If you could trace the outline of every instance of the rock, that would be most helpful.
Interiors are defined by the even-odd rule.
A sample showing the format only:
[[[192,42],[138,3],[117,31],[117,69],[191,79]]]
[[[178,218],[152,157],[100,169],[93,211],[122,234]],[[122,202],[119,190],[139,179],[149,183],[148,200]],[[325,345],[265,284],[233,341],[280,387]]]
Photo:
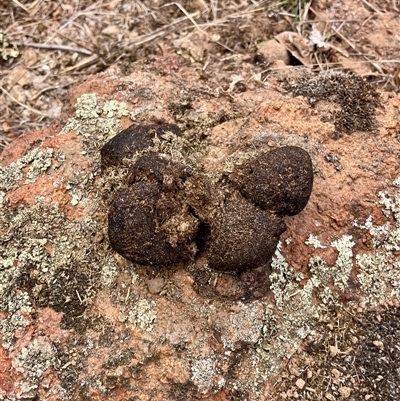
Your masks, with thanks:
[[[150,280],[149,279],[147,283],[149,291],[152,294],[157,294],[161,292],[165,284],[165,280],[161,277],[157,277],[155,278]]]
[[[297,379],[296,383],[295,383],[297,387],[301,390],[303,389],[306,383],[303,379],[299,378],[300,379]]]
[[[290,57],[286,47],[274,39],[273,39],[260,43],[258,46],[258,51],[263,55],[265,62],[269,63],[273,63],[279,61],[283,61],[285,65],[290,65]]]
[[[116,67],[88,79],[71,92],[71,108],[65,107],[65,117],[58,125],[24,134],[6,148],[0,158],[0,372],[0,398],[56,400],[91,399],[130,399],[160,401],[204,398],[210,401],[238,399],[270,399],[275,378],[317,324],[317,317],[336,310],[345,299],[364,304],[366,309],[393,301],[400,295],[393,283],[400,281],[398,266],[400,210],[400,179],[398,125],[399,96],[387,92],[368,102],[368,95],[361,100],[369,113],[356,112],[354,123],[334,125],[346,91],[314,102],[307,98],[314,87],[303,75],[279,75],[280,80],[303,85],[302,97],[285,92],[273,75],[262,85],[243,70],[247,91],[225,95],[219,89],[223,73],[208,66],[209,79],[199,81],[196,70],[185,66],[164,74],[162,61],[137,66],[135,73],[125,77]],[[260,267],[239,273],[225,270],[223,252],[241,244],[245,258],[267,259],[258,246],[249,251],[246,240],[255,245],[265,233],[261,228],[268,223],[277,236],[282,227],[276,218],[294,206],[272,212],[253,204],[254,191],[232,178],[238,165],[244,166],[249,157],[285,147],[303,148],[311,157],[314,173],[313,189],[308,203],[298,215],[282,217],[286,225],[272,260]],[[153,267],[125,261],[111,248],[108,238],[108,213],[119,190],[133,203],[132,212],[143,214],[143,226],[137,224],[133,229],[145,231],[153,244],[152,236],[162,237],[160,254],[169,262],[176,257],[168,246],[190,254],[190,229],[172,237],[173,226],[154,213],[181,209],[200,221],[194,238],[205,247],[194,259],[179,256],[180,262],[169,266]],[[101,168],[101,147],[133,123],[142,126],[157,121],[178,125],[182,134],[153,137],[151,148],[167,156],[152,173],[147,159],[133,167],[148,150],[120,165]],[[241,232],[232,223],[243,223],[237,212],[246,202],[253,205],[242,214],[248,214],[256,229]],[[208,221],[219,238],[210,254],[206,246]],[[166,283],[161,292],[149,291],[149,281],[162,276]],[[345,75],[338,80],[356,93],[361,83]],[[168,172],[168,166],[182,165],[180,174]],[[215,259],[221,270],[210,269],[211,255]],[[174,193],[172,205],[161,194]],[[232,246],[227,235],[234,232],[237,239]],[[327,81],[314,76],[321,85],[328,85]],[[357,122],[365,131],[353,130]],[[308,189],[309,180],[299,186]],[[151,194],[143,202],[143,192]],[[266,254],[272,251],[267,243]]]

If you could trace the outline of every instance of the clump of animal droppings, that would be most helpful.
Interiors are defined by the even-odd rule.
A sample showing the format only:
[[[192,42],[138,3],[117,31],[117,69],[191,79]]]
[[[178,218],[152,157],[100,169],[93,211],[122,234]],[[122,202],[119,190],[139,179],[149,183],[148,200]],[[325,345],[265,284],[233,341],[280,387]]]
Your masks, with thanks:
[[[226,202],[224,206],[210,219],[210,232],[209,247],[208,251],[209,255],[208,261],[209,267],[218,270],[232,270],[232,265],[238,271],[254,268],[266,264],[273,255],[279,240],[280,235],[285,231],[286,225],[280,217],[269,211],[264,211],[239,195],[234,197]]]
[[[101,163],[103,168],[112,166],[116,166],[121,163],[124,158],[130,158],[135,154],[151,146],[156,135],[160,135],[166,132],[170,132],[180,137],[181,132],[178,126],[174,124],[163,124],[161,125],[151,124],[149,125],[133,125],[122,131],[103,146],[101,150]]]
[[[311,78],[308,76],[285,82],[284,87],[296,96],[303,96],[307,98],[311,105],[315,105],[318,101],[325,100],[338,104],[342,109],[332,113],[333,120],[336,129],[335,136],[335,140],[345,134],[350,134],[358,130],[365,131],[376,131],[377,127],[376,115],[376,109],[380,104],[380,98],[375,88],[359,75],[334,71],[328,71]]]
[[[233,172],[230,177],[243,195],[264,209],[276,212],[281,215],[294,215],[299,213],[306,205],[310,197],[313,183],[313,175],[312,162],[308,153],[301,148],[293,146],[287,146],[263,153],[247,161]]]
[[[180,157],[179,162],[151,147],[144,152],[137,150],[125,180],[125,187],[116,192],[110,206],[108,221],[109,242],[115,251],[135,263],[152,266],[164,266],[194,259],[199,254],[206,256],[209,267],[216,270],[240,272],[267,264],[275,252],[280,236],[286,229],[282,216],[298,214],[305,206],[310,196],[313,180],[313,173],[311,159],[307,152],[298,147],[288,146],[273,151],[259,153],[235,168],[229,176],[221,172],[218,176],[208,175],[190,155]],[[113,166],[118,167],[118,160],[114,160],[116,154],[107,144],[102,150],[102,160],[112,160]],[[130,134],[133,138],[128,139],[125,130],[114,139],[119,144],[118,136],[122,134],[122,142],[134,143],[141,140],[136,131]],[[130,148],[141,149],[140,143]]]
[[[126,258],[134,262],[145,265],[170,265],[181,260],[188,260],[193,256],[195,249],[193,242],[199,223],[196,217],[191,214],[182,189],[186,173],[184,167],[165,159],[154,153],[142,157],[133,165],[128,179],[129,187],[117,191],[110,206],[108,222],[108,233],[111,245],[116,251]]]

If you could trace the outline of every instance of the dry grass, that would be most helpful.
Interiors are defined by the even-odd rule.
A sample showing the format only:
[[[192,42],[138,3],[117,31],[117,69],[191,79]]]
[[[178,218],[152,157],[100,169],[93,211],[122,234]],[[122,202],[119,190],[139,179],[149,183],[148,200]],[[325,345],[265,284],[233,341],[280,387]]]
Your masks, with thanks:
[[[387,0],[383,2],[360,0],[371,13],[369,17],[362,20],[356,20],[343,16],[324,13],[322,1],[292,0],[184,0],[178,1],[154,0],[100,0],[93,2],[86,0],[10,0],[0,3],[0,30],[11,45],[7,49],[18,49],[19,57],[0,60],[0,150],[11,140],[25,131],[46,126],[57,121],[60,115],[69,87],[83,80],[87,76],[103,70],[114,63],[119,63],[128,74],[136,61],[171,52],[182,51],[182,40],[192,32],[196,32],[209,42],[204,57],[198,56],[185,47],[187,62],[198,62],[203,67],[232,56],[232,64],[236,55],[247,55],[247,60],[252,61],[257,53],[257,44],[284,32],[292,32],[297,35],[301,49],[293,49],[291,43],[284,44],[295,57],[299,56],[303,63],[318,70],[334,68],[352,69],[390,89],[398,88],[397,68],[399,60],[366,51],[358,45],[351,35],[360,27],[389,12],[398,12],[398,1]],[[313,31],[320,34],[323,46],[309,39]],[[350,62],[346,64],[339,60],[340,55]],[[260,63],[260,70],[270,67]]]
[[[173,37],[197,29],[208,35],[212,34],[211,29],[217,26],[222,32],[227,26],[245,24],[256,15],[265,15],[271,6],[271,1],[242,1],[239,5],[234,1],[203,0],[178,2],[152,1],[101,0],[94,2],[83,0],[51,1],[42,0],[26,1],[11,0],[0,4],[1,29],[9,42],[17,46],[20,55],[17,59],[10,58],[1,64],[0,83],[0,147],[4,146],[9,140],[26,130],[42,127],[57,119],[69,87],[85,78],[85,76],[104,70],[110,65],[118,61],[130,63],[153,54],[161,54],[170,48]],[[244,51],[228,37],[217,41],[222,49],[237,52]]]

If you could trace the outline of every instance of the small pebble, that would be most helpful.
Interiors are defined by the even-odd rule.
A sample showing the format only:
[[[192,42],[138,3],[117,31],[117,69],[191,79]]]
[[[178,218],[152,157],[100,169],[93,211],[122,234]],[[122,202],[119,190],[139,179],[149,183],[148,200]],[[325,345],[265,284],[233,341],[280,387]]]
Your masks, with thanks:
[[[351,390],[349,387],[343,386],[344,387],[340,387],[338,390],[342,398],[348,398],[350,396]]]
[[[330,355],[331,357],[335,357],[338,354],[339,350],[339,349],[333,346],[331,346],[329,347]]]
[[[382,341],[373,341],[373,344],[381,351],[385,350],[384,349],[384,345]]]
[[[156,277],[156,278],[148,280],[147,284],[148,286],[149,292],[152,294],[157,294],[161,292],[165,284],[165,280],[161,277]]]
[[[303,389],[305,385],[305,381],[302,379],[300,378],[296,381],[295,385],[296,383],[296,385],[299,389]]]

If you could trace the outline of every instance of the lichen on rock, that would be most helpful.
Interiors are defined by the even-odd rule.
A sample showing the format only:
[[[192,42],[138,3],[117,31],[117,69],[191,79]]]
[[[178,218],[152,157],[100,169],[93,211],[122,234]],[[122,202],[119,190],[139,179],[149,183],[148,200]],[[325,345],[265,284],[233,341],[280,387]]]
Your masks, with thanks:
[[[386,105],[394,120],[380,127],[379,141],[368,132],[357,132],[332,140],[333,124],[325,122],[318,103],[311,107],[307,99],[285,95],[272,79],[265,84],[246,79],[247,92],[220,95],[215,82],[208,89],[205,80],[199,84],[195,73],[157,75],[151,66],[139,66],[133,75],[123,77],[112,70],[90,79],[76,93],[75,114],[69,113],[64,125],[16,140],[1,167],[0,258],[0,396],[13,401],[25,397],[63,400],[116,398],[161,401],[183,399],[245,399],[251,401],[270,399],[271,383],[302,345],[326,326],[325,322],[345,305],[350,312],[360,299],[377,308],[399,299],[398,257],[399,191],[398,166],[396,133],[398,98],[389,98]],[[145,211],[165,243],[173,249],[181,244],[189,255],[171,266],[158,266],[159,260],[151,245],[153,265],[144,266],[119,256],[107,240],[108,214],[116,196],[133,188],[133,206]],[[299,216],[280,216],[303,205],[305,197],[297,204],[282,190],[279,197],[287,206],[264,210],[271,200],[245,182],[243,171],[264,166],[270,152],[284,156],[294,148],[311,156],[314,179],[312,195]],[[125,156],[119,165],[101,166],[101,147],[133,123],[140,127],[157,123],[158,127],[176,122],[181,134],[168,131],[153,136],[143,149]],[[232,272],[228,256],[240,249],[247,260],[232,259],[238,270]],[[310,178],[309,158],[292,165]],[[153,195],[153,203],[140,197],[140,185]],[[341,170],[327,160],[326,154],[337,154]],[[274,250],[284,223],[286,227],[270,263],[267,259]],[[268,191],[275,186],[261,179],[260,189]],[[338,109],[325,98],[325,111]],[[333,337],[342,332],[333,325],[329,332]],[[148,284],[156,279],[163,284],[153,288]],[[266,235],[264,225],[275,226]],[[247,227],[241,216],[254,223]],[[285,163],[285,178],[291,163]],[[269,239],[272,245],[260,249]],[[379,124],[383,117],[375,114]]]

